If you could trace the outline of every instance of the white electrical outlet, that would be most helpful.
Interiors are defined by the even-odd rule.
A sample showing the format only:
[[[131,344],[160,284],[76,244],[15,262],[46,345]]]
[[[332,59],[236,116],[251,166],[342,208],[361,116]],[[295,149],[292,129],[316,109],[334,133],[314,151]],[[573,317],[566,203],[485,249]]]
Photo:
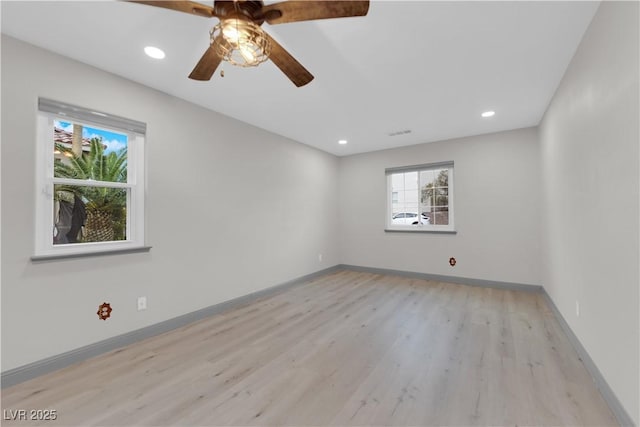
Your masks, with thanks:
[[[323,256],[321,252],[319,255],[318,253],[318,258],[319,262],[322,262],[323,258]]]
[[[579,301],[576,300],[576,317],[579,317],[580,315],[580,305]]]
[[[144,296],[140,297],[138,297],[137,302],[137,310],[139,311],[146,310],[147,308],[147,298]]]

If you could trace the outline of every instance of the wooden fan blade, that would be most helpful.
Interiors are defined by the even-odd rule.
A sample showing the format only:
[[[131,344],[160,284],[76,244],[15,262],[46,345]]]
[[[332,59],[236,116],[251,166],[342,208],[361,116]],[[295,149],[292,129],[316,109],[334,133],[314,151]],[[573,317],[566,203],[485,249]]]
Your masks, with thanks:
[[[298,87],[304,86],[313,80],[314,76],[303,66],[287,51],[269,35],[265,33],[271,44],[271,51],[269,55],[269,59]]]
[[[220,39],[216,39],[205,52],[189,76],[190,79],[203,81],[207,81],[211,79],[215,71],[219,65],[222,59],[217,53],[215,49],[215,45]]]
[[[130,2],[142,4],[174,10],[205,17],[212,17],[216,16],[213,8],[197,2],[191,1],[166,1],[164,0],[152,1],[130,0]]]
[[[266,21],[270,24],[278,24],[302,21],[334,18],[360,16],[363,16],[367,14],[369,7],[369,1],[336,1],[332,0],[324,1],[297,1],[293,0],[264,6],[261,11]]]

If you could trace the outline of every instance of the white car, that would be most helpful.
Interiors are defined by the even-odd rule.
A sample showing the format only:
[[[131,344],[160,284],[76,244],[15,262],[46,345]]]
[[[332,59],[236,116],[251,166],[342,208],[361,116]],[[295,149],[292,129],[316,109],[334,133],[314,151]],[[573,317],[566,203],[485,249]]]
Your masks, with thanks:
[[[409,225],[428,224],[430,223],[430,218],[426,212],[424,212],[420,215],[420,219],[418,219],[418,214],[416,213],[404,212],[393,214],[392,219],[392,225]]]

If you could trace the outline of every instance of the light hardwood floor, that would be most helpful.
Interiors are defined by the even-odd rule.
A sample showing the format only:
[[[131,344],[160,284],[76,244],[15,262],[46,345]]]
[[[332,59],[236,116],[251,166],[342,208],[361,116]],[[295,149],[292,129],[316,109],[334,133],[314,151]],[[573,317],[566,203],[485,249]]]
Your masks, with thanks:
[[[349,271],[340,271],[176,330],[3,390],[2,409],[57,409],[58,419],[41,424],[74,426],[97,425],[131,426],[136,425],[291,425],[302,426],[349,425],[365,426],[490,425],[616,425],[614,417],[540,294],[484,288]],[[2,425],[27,425],[31,423],[3,421]]]

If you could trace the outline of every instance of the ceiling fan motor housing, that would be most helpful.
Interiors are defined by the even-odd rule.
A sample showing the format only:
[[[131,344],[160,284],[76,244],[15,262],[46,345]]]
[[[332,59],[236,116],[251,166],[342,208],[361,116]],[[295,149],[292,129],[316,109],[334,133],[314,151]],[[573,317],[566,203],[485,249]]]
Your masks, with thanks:
[[[215,1],[214,8],[215,13],[221,20],[227,18],[235,17],[237,18],[249,20],[259,26],[262,25],[265,19],[261,12],[264,3],[260,0],[248,0],[246,1]]]

